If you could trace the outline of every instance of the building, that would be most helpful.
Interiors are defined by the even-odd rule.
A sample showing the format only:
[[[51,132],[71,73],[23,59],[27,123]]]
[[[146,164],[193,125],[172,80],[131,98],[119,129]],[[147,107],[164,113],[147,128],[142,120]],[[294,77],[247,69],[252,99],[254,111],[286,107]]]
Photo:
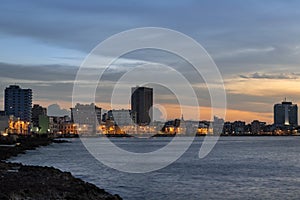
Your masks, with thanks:
[[[275,104],[274,107],[274,125],[277,127],[282,127],[286,126],[293,127],[297,127],[298,125],[298,107],[296,104],[292,104],[292,102],[289,102],[285,101],[280,104]]]
[[[138,125],[150,125],[153,114],[151,110],[151,109],[153,105],[153,88],[143,87],[136,86],[138,87],[133,87],[131,91],[131,112],[132,110],[131,116],[134,122]]]
[[[197,132],[198,135],[203,135],[212,134],[213,132],[212,122],[204,120],[200,121],[199,120],[199,124]]]
[[[96,106],[94,103],[88,104],[81,104],[77,103],[74,108],[71,108],[71,121],[76,124],[78,124],[79,135],[80,134],[94,134],[97,132],[97,128],[101,123],[101,108]]]
[[[53,116],[49,116],[48,118],[49,124],[48,126],[50,130],[50,132],[55,134],[60,133],[61,127],[61,125],[64,121],[64,119],[61,119],[64,117]]]
[[[5,111],[1,110],[0,111],[0,116],[7,116]]]
[[[7,116],[0,116],[0,134],[3,135],[6,133],[7,133],[7,131],[9,127],[9,117]]]
[[[83,124],[87,124],[94,123],[96,122],[100,124],[101,120],[101,108],[96,106],[94,103],[88,104],[81,104],[77,103],[74,108],[71,108],[71,121],[74,122]]]
[[[164,133],[169,134],[175,134],[180,133],[180,126],[181,120],[179,119],[174,119],[176,120],[172,120],[165,122],[165,123],[161,131]]]
[[[72,123],[70,117],[68,116],[62,116],[64,117],[58,116],[51,116],[47,117],[48,119],[48,125],[46,119],[41,120],[41,117],[43,118],[41,115],[40,118],[40,127],[44,130],[46,130],[46,126],[47,128],[48,126],[50,134],[51,133],[58,134],[63,134],[65,129],[64,126],[65,128],[64,124],[70,124]]]
[[[133,125],[133,123],[130,115],[131,113],[131,111],[127,109],[122,109],[120,110],[112,110],[108,111],[107,115],[109,120],[113,120],[117,125],[122,126],[129,125]]]
[[[246,125],[247,124],[243,121],[235,121],[235,123],[234,121],[232,125],[233,133],[234,134],[241,135],[245,133]]]
[[[20,120],[28,122],[32,121],[31,120],[32,99],[32,90],[30,89],[22,89],[17,85],[10,85],[9,87],[5,89],[5,112],[8,116],[12,115],[17,118],[20,118]]]
[[[37,131],[39,134],[43,134],[50,133],[50,129],[49,118],[47,115],[39,115],[38,118],[38,127]]]
[[[20,120],[20,118],[17,118],[12,115],[9,117],[8,128],[7,133],[10,134],[26,135],[30,134],[30,122]]]
[[[199,121],[188,120],[184,120],[184,127],[185,131],[184,131],[186,135],[194,136],[198,133],[199,125]]]
[[[227,135],[231,135],[233,132],[233,124],[230,122],[225,122],[223,128],[223,134]]]
[[[218,135],[222,134],[223,130],[224,123],[224,119],[220,118],[216,116],[214,116],[213,127],[213,134]]]
[[[47,109],[37,104],[35,104],[32,109],[32,115],[31,120],[33,128],[34,127],[39,127],[39,116],[47,116]]]
[[[266,125],[266,122],[261,122],[257,120],[254,120],[251,124],[251,133],[255,135],[257,135],[263,133],[263,131]]]
[[[62,134],[72,134],[70,135],[74,134],[78,134],[78,129],[77,124],[70,122],[66,122],[62,124],[61,129],[62,130],[60,130]]]

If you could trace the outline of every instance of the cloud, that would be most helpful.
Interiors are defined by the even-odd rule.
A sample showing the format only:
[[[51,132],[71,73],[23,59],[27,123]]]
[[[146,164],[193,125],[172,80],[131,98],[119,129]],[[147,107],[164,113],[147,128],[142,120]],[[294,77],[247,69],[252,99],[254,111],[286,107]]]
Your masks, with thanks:
[[[300,66],[299,48],[300,43],[299,36],[300,30],[299,21],[300,13],[298,12],[299,2],[273,1],[267,4],[263,1],[253,1],[250,5],[243,2],[233,1],[219,2],[216,8],[214,1],[179,1],[150,3],[146,1],[135,1],[131,4],[119,2],[91,1],[87,4],[77,0],[70,4],[63,1],[26,1],[26,3],[13,0],[4,2],[0,9],[0,33],[10,37],[6,40],[29,39],[42,45],[66,49],[74,49],[84,53],[84,55],[105,39],[114,34],[132,28],[148,26],[166,27],[180,31],[190,36],[203,45],[215,60],[224,76],[234,73],[248,73],[254,65],[263,64],[265,68],[269,64],[273,64],[270,68],[277,69],[285,65],[291,65]],[[55,55],[56,59],[60,58],[61,62],[73,61],[72,55]],[[32,46],[28,43],[28,51],[36,52],[40,49],[32,50]],[[11,12],[21,6],[23,12]],[[157,57],[148,53],[145,57]],[[170,64],[173,58],[169,57]],[[232,11],[232,7],[238,8]],[[11,46],[17,46],[13,42]]]
[[[0,65],[1,72],[0,75],[0,98],[3,99],[3,91],[7,86],[11,84],[15,84],[19,85],[23,88],[31,88],[33,91],[33,102],[40,102],[43,106],[48,105],[58,101],[61,102],[72,102],[72,94],[73,82],[74,82],[76,73],[78,69],[76,66],[52,65],[21,65],[17,64],[5,63],[1,62]]]
[[[272,104],[284,95],[292,96],[297,94],[300,58],[300,50],[299,1],[288,1],[275,0],[271,2],[255,0],[250,3],[234,0],[220,1],[216,7],[216,1],[159,1],[155,2],[143,1],[118,2],[112,1],[97,1],[92,0],[88,3],[76,0],[71,3],[59,0],[47,1],[25,1],[7,0],[2,2],[0,9],[0,35],[5,43],[0,49],[2,53],[0,57],[0,70],[0,87],[4,88],[9,84],[19,84],[23,87],[34,89],[34,101],[45,102],[62,101],[71,103],[73,83],[79,66],[57,64],[49,65],[44,64],[38,65],[20,65],[5,63],[9,57],[19,63],[33,59],[40,56],[35,52],[43,52],[51,58],[49,60],[45,56],[45,62],[55,59],[59,63],[71,63],[79,59],[75,56],[66,54],[66,49],[78,50],[83,57],[99,43],[113,34],[132,28],[148,26],[166,27],[180,31],[192,37],[206,48],[219,67],[226,82],[230,101],[230,109],[266,111],[266,105]],[[140,58],[144,61],[155,61],[175,67],[194,84],[202,82],[198,75],[192,71],[188,65],[160,52],[156,54],[146,52],[143,56],[133,57],[132,59]],[[112,88],[112,82],[122,76],[124,72],[137,63],[114,66],[103,76],[105,94],[109,94]],[[198,87],[197,93],[200,103],[209,106],[207,91]],[[162,96],[161,102],[167,103],[171,101],[170,96]],[[20,50],[21,46],[26,46],[26,53]],[[26,45],[17,43],[26,39]],[[3,93],[1,89],[0,94],[3,98]],[[260,70],[264,72],[253,73]],[[109,96],[105,100],[109,101]]]
[[[131,3],[108,1],[90,1],[86,3],[78,0],[72,1],[72,4],[61,1],[54,0],[49,2],[43,1],[34,1],[30,0],[25,2],[12,0],[4,2],[0,9],[0,22],[1,28],[0,32],[18,37],[25,37],[40,41],[45,44],[49,44],[66,48],[73,48],[82,51],[89,52],[93,47],[106,38],[116,33],[132,28],[148,26],[154,26],[170,28],[183,32],[191,36],[201,43],[213,53],[224,52],[229,51],[236,52],[242,49],[252,52],[254,50],[266,48],[273,44],[294,44],[298,37],[299,33],[299,20],[300,15],[298,11],[299,2],[272,1],[272,3],[266,3],[263,1],[254,1],[250,4],[231,0],[224,2],[218,2],[218,6],[212,1],[184,1],[160,2],[150,3],[147,1],[131,1]],[[22,12],[13,12],[17,7],[22,7]],[[277,11],[280,6],[280,12]]]
[[[0,62],[0,68],[4,69],[0,75],[0,88],[4,88],[0,91],[0,98],[3,99],[3,89],[11,84],[17,84],[24,88],[31,88],[33,91],[33,101],[38,102],[45,106],[56,102],[63,103],[63,106],[68,108],[72,101],[73,86],[79,67],[75,66],[61,65],[24,65]],[[112,92],[117,81],[122,75],[136,66],[142,65],[146,63],[150,63],[150,61],[139,60],[132,58],[124,58],[115,63],[107,70],[105,72],[98,86],[96,94],[96,101],[102,104],[109,103],[111,99]],[[155,80],[153,80],[155,89],[155,97],[158,103],[178,104],[176,97],[166,89],[155,84]],[[200,76],[188,70],[190,68],[180,68],[180,65],[174,66],[189,79],[192,85],[198,84],[202,81]],[[117,83],[125,88],[124,93],[118,94],[122,97],[130,94],[130,88],[136,85],[135,81],[130,79],[130,80]],[[159,72],[161,76],[170,77],[170,74],[168,70],[155,69],[155,63],[150,72],[154,78],[157,72]],[[201,96],[197,96],[201,99],[203,95],[208,96],[208,92],[206,87],[199,88],[195,86],[196,94],[201,94]],[[87,80],[80,85],[83,87],[90,87],[92,83],[88,80]],[[177,80],[171,78],[169,81],[173,85],[178,84]],[[184,98],[188,104],[191,97],[185,95]],[[144,75],[148,76],[151,74],[143,74],[143,71],[141,67],[140,74],[142,78]],[[177,87],[184,90],[184,86],[178,85]],[[205,101],[205,105],[209,104],[206,99]],[[97,73],[97,70],[92,69],[93,72]]]
[[[60,65],[59,64],[53,65],[24,65],[0,62],[0,68],[4,70],[1,70],[1,72],[0,77],[18,81],[19,80],[35,81],[46,82],[65,81],[74,80],[78,67],[74,66]]]
[[[153,114],[152,117],[152,121],[166,121],[167,119],[167,115],[166,111],[162,106],[158,106],[154,105],[155,106],[151,108]]]
[[[293,73],[287,73],[273,74],[269,74],[256,72],[256,73],[245,75],[241,75],[238,77],[245,79],[297,79],[299,78],[299,74]]]
[[[53,105],[49,105],[48,108],[47,112],[48,116],[70,116],[70,111],[71,110],[63,109],[57,104],[51,104]]]

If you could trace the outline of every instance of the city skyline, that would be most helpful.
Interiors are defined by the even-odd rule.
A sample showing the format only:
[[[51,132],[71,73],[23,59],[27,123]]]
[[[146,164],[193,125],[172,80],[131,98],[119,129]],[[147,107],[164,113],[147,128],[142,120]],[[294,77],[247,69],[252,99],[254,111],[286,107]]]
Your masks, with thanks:
[[[300,59],[300,40],[298,36],[300,32],[298,24],[300,1],[274,1],[270,3],[266,1],[253,1],[249,4],[236,1],[217,2],[211,1],[203,1],[199,2],[191,1],[184,2],[176,1],[169,3],[158,2],[150,4],[146,1],[139,1],[132,4],[95,1],[88,5],[79,1],[72,2],[72,7],[61,6],[61,2],[56,1],[46,2],[26,1],[28,2],[4,1],[1,8],[0,17],[1,28],[0,32],[1,50],[0,61],[1,73],[0,89],[16,83],[24,88],[31,88],[36,91],[33,95],[34,103],[47,107],[53,104],[57,104],[68,110],[72,105],[71,101],[73,84],[77,70],[89,51],[102,41],[113,34],[133,28],[148,26],[154,26],[170,28],[184,33],[193,38],[206,49],[219,67],[224,79],[228,100],[227,121],[241,120],[249,122],[255,119],[271,123],[273,119],[273,104],[280,102],[286,97],[295,103],[300,105],[300,75],[299,71]],[[177,69],[186,68],[186,64],[181,62],[175,63],[170,55],[150,52],[126,56],[114,64],[106,79],[107,89],[111,88],[110,81],[118,77],[120,71],[130,69],[136,65],[154,61],[161,61]],[[178,108],[170,96],[160,96],[163,104],[169,112],[168,120],[179,116]],[[201,113],[200,119],[210,119],[209,99],[206,95],[199,97]],[[203,82],[192,81],[193,85],[199,94],[207,92]],[[106,98],[96,102],[100,106],[109,109],[109,102]],[[0,110],[4,109],[3,105],[4,93],[1,89],[0,96]],[[5,19],[13,19],[8,24]],[[214,13],[207,11],[216,9]],[[110,19],[110,23],[106,23],[106,19]]]
[[[164,118],[164,120],[158,120],[163,114],[160,110],[153,107],[153,88],[140,86],[131,87],[131,100],[128,105],[129,109],[126,107],[119,107],[118,109],[112,108],[98,107],[96,103],[90,102],[90,104],[84,104],[76,103],[75,108],[71,107],[69,110],[61,108],[58,104],[51,104],[46,108],[34,102],[32,95],[33,91],[29,88],[25,89],[17,85],[10,85],[5,88],[5,110],[0,110],[3,115],[16,117],[26,121],[37,121],[39,114],[49,116],[64,117],[69,117],[73,121],[73,112],[76,107],[78,112],[78,106],[88,107],[91,110],[90,106],[95,107],[97,113],[100,121],[101,111],[102,109],[104,113],[112,115],[115,110],[129,111],[132,115],[131,117],[133,121],[138,124],[145,125],[150,123],[150,121],[167,121],[177,119],[184,118],[182,113],[178,114],[178,116],[171,118]],[[298,105],[284,98],[282,102],[273,104],[273,122],[264,121],[259,119],[251,119],[249,122],[241,119],[230,120],[226,118],[221,120],[228,122],[242,122],[251,123],[256,121],[274,125],[276,127],[298,127]],[[213,121],[213,119],[188,119],[186,120],[199,121]],[[24,116],[30,116],[30,120],[24,119]],[[33,110],[35,110],[38,114],[33,115]],[[214,119],[219,119],[218,116],[213,116]],[[139,118],[137,113],[143,113],[141,115]],[[22,112],[20,113],[20,108],[22,108]],[[25,104],[27,108],[24,108]]]
[[[76,103],[74,107],[70,108],[71,112],[71,116],[48,116],[47,109],[37,104],[32,105],[32,89],[24,89],[17,85],[11,85],[5,88],[5,110],[1,112],[1,135],[16,134],[40,134],[79,135],[94,135],[99,134],[119,136],[130,134],[143,135],[155,134],[155,136],[174,136],[177,134],[188,136],[195,133],[196,136],[215,135],[224,135],[222,136],[234,135],[238,136],[245,135],[249,136],[258,135],[268,136],[273,135],[296,135],[299,133],[298,118],[298,105],[292,102],[288,102],[286,98],[280,103],[274,104],[274,123],[271,124],[255,119],[250,123],[241,120],[229,121],[214,115],[213,120],[185,120],[182,113],[180,120],[178,117],[171,120],[166,119],[161,121],[153,118],[153,88],[137,86],[131,88],[131,110],[122,108],[120,109],[105,110],[93,103],[87,104]]]
[[[271,109],[270,115],[271,115],[269,120],[263,120],[267,118],[262,117],[254,118],[249,117],[247,121],[241,116],[238,115],[244,112],[234,113],[237,115],[229,115],[227,108],[227,113],[225,121],[245,121],[246,123],[250,123],[254,120],[264,121],[269,124],[273,124],[275,122],[274,115],[275,117],[274,110],[274,105],[280,105],[285,102],[290,103],[291,101],[285,97],[281,101],[277,102],[272,102],[274,103],[267,106]],[[33,98],[32,99],[32,106],[39,105],[45,107],[49,116],[60,116],[62,117],[67,115],[71,118],[71,108],[66,108],[60,106],[62,105],[55,103],[60,101],[49,102],[51,103],[48,105],[41,104]],[[153,110],[154,119],[165,119],[159,121],[166,121],[182,117],[179,105],[170,105],[169,108],[167,107],[168,110],[163,110],[168,113],[160,112],[162,111],[154,107]],[[187,120],[192,120],[196,121],[200,120],[212,120],[211,111],[210,107],[200,107],[200,119],[190,118],[189,116],[185,116]],[[96,102],[95,104],[100,106],[103,109],[107,111],[115,109],[131,109],[131,103],[119,105],[114,105],[117,107],[113,108],[110,105]],[[18,85],[6,85],[6,89],[13,86],[14,88],[15,86],[23,90],[30,90],[32,94],[39,95],[32,92],[32,89],[24,89]],[[2,107],[4,108],[0,110],[5,110],[4,101],[0,108]],[[298,115],[297,122],[299,118],[299,113],[297,111],[297,117]],[[187,109],[193,110],[193,107]],[[293,100],[293,103],[298,104],[295,102]],[[170,112],[172,112],[170,116]]]

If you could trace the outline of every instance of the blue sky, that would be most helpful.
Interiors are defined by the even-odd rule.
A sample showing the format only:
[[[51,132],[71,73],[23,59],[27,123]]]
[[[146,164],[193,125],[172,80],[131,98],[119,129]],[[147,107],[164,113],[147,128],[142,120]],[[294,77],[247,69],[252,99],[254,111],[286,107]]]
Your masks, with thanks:
[[[47,106],[53,103],[57,103],[66,108],[70,107],[70,100],[72,93],[72,81],[75,77],[76,71],[87,54],[99,43],[112,35],[129,29],[149,26],[169,28],[179,31],[195,39],[208,51],[220,69],[224,78],[229,101],[228,106],[232,113],[232,118],[237,117],[239,112],[249,121],[253,117],[259,117],[263,120],[271,120],[272,105],[280,101],[286,96],[295,102],[300,103],[300,83],[299,79],[300,49],[300,1],[275,0],[271,1],[263,0],[241,1],[236,0],[178,1],[77,1],[67,1],[55,0],[49,1],[27,0],[23,1],[9,0],[1,1],[0,14],[0,61],[1,75],[0,86],[4,89],[8,84],[17,83],[24,87],[34,88],[34,101]],[[0,94],[3,97],[3,90]]]

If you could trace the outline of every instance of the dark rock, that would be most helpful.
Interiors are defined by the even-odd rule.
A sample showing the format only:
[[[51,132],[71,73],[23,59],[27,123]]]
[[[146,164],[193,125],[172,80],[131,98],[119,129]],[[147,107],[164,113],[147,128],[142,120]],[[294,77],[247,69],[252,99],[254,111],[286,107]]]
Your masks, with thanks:
[[[25,153],[25,150],[34,149],[40,146],[51,144],[53,140],[46,137],[37,138],[35,137],[24,137],[17,140],[18,145],[12,146],[0,146],[0,172],[0,200],[20,200],[24,199],[29,200],[80,200],[122,200],[118,195],[112,195],[90,183],[85,182],[80,179],[73,177],[71,173],[61,171],[52,167],[25,166],[21,164],[3,162],[11,156],[16,156],[21,153]]]
[[[120,200],[121,198],[117,195],[112,195],[106,192],[102,189],[97,188],[95,185],[88,183],[74,177],[68,172],[63,172],[59,170],[52,167],[45,167],[27,166],[19,164],[9,163],[0,162],[0,195],[1,193],[0,199],[35,199],[37,200],[42,199],[46,200],[55,199],[63,200],[72,199],[79,199],[88,200],[92,199],[105,200]],[[14,173],[9,173],[8,171],[12,169],[19,169]]]
[[[60,140],[62,139],[58,140],[56,139],[51,142],[56,143],[72,143],[70,141],[64,140]]]

